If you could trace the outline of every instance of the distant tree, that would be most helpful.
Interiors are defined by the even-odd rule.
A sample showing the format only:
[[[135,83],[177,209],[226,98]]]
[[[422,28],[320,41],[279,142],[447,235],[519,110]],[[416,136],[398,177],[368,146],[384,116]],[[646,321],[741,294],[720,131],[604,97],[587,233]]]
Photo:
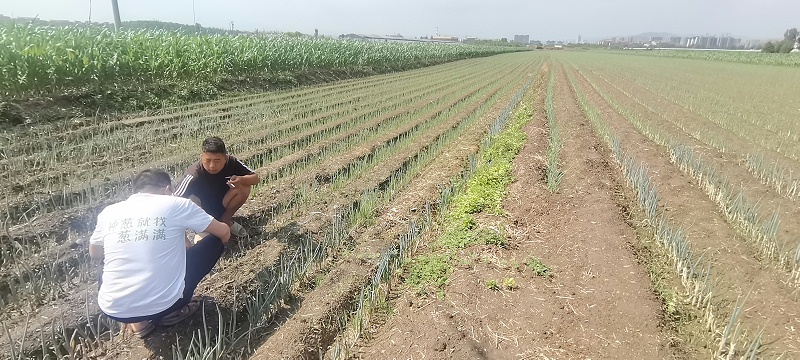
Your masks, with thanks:
[[[800,40],[800,31],[796,28],[787,29],[784,33],[784,39],[780,41],[774,42],[767,42],[762,48],[762,52],[769,53],[789,53],[793,49],[796,42]]]
[[[776,52],[781,53],[790,53],[794,46],[794,41],[792,40],[785,40],[780,43],[780,47],[776,49],[775,53]]]
[[[798,29],[796,28],[791,28],[793,29],[788,29],[784,34],[784,41],[790,42],[793,44],[798,38]]]
[[[503,42],[508,42],[507,38],[501,38],[500,41]]]

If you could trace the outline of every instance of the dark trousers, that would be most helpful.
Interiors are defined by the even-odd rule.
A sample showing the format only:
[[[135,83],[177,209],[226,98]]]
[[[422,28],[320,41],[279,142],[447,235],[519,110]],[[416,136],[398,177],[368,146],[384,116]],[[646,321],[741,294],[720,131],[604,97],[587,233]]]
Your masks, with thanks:
[[[200,281],[210,272],[223,253],[224,246],[220,239],[213,235],[208,235],[194,246],[186,250],[186,263],[185,286],[182,297],[171,306],[165,310],[153,315],[127,318],[119,318],[108,315],[109,318],[122,323],[134,323],[148,320],[158,322],[164,317],[186,306],[191,300],[195,290]]]

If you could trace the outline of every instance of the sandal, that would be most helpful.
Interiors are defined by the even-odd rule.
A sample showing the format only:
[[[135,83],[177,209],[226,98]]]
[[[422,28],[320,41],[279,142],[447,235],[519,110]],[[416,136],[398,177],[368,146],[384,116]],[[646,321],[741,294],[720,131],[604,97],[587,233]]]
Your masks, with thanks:
[[[134,335],[142,339],[146,338],[148,336],[154,332],[156,328],[155,324],[151,321],[147,321],[147,323],[144,327],[137,331],[132,331]],[[133,328],[133,324],[130,324],[131,328],[132,330]]]
[[[234,221],[230,227],[230,230],[231,234],[237,237],[246,237],[248,234],[247,230],[240,224]]]
[[[186,319],[192,316],[201,307],[201,302],[193,300],[186,305],[182,308],[168,315],[161,319],[160,324],[166,326],[171,326],[177,324]]]

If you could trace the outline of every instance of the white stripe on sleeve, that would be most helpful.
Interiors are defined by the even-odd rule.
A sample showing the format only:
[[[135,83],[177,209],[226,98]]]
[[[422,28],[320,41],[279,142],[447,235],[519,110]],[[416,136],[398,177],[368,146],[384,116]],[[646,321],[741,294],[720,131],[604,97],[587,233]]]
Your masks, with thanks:
[[[173,195],[182,197],[185,193],[188,188],[188,186],[194,177],[191,175],[186,175],[186,176],[179,185],[173,194]]]

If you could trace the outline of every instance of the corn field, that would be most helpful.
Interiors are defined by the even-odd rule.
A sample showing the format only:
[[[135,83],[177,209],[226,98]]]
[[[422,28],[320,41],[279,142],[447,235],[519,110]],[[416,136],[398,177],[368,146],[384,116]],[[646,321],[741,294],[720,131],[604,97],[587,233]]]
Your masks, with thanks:
[[[11,23],[0,26],[0,97],[11,98],[52,93],[69,89],[81,89],[103,87],[111,88],[133,82],[139,84],[158,82],[213,82],[223,78],[239,78],[259,74],[294,72],[312,69],[325,70],[369,68],[379,72],[398,71],[468,58],[486,56],[511,51],[507,48],[476,46],[451,46],[447,44],[434,44],[345,41],[327,38],[245,35],[232,36],[222,35],[194,34],[165,30],[127,30],[119,31],[89,26],[62,28]]]

